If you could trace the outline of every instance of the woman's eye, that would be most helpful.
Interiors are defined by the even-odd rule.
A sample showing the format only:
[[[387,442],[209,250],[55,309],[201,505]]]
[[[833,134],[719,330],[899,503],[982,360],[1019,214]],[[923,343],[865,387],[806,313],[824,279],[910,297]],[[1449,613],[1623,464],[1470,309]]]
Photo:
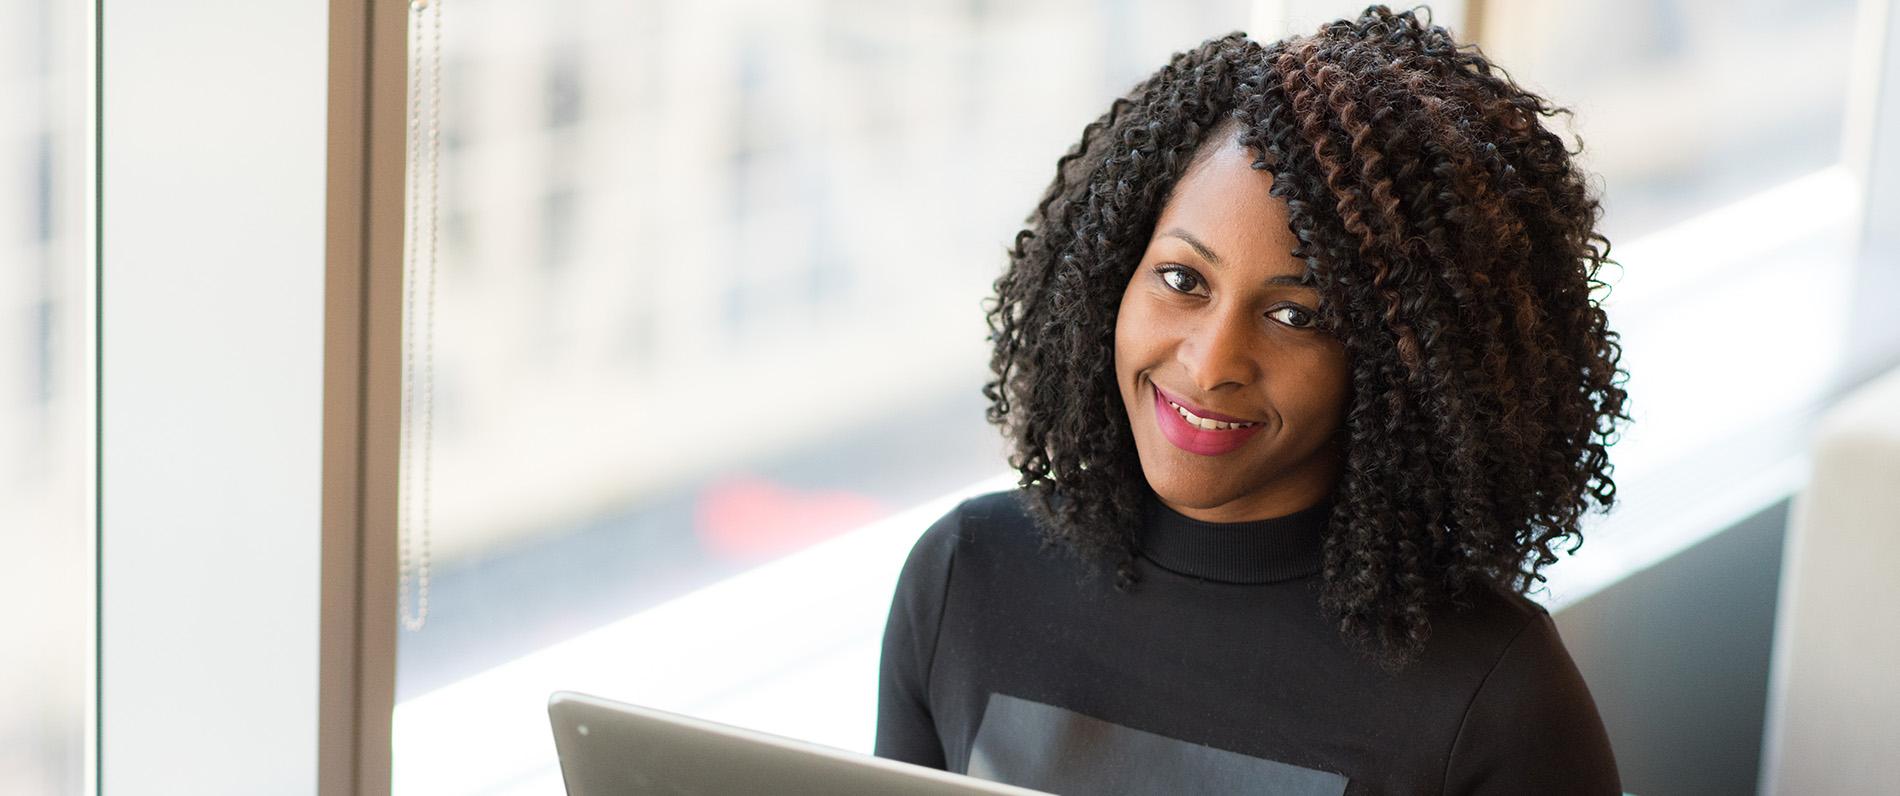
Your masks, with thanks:
[[[1193,293],[1200,285],[1200,278],[1191,272],[1180,268],[1157,269],[1162,279],[1170,288],[1183,293]]]
[[[1283,324],[1297,328],[1308,328],[1316,325],[1317,319],[1313,313],[1296,306],[1282,306],[1269,311],[1267,315]]]

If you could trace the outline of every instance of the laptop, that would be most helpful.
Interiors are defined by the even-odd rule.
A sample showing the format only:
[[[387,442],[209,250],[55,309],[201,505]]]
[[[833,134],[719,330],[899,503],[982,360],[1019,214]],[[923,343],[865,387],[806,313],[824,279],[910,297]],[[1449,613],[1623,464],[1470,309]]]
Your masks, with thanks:
[[[602,796],[606,794],[787,794],[791,796],[847,796],[851,794],[922,794],[928,796],[962,796],[968,794],[1012,794],[1026,796],[1042,792],[989,781],[573,692],[561,691],[549,697],[549,714],[568,796]]]

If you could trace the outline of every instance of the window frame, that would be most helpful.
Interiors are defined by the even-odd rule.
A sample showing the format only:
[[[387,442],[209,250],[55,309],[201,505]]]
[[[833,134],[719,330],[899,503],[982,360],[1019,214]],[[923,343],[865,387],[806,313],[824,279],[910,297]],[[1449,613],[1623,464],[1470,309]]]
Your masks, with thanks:
[[[292,7],[208,3],[94,5],[93,232],[97,403],[94,540],[97,592],[89,791],[388,793],[395,665],[395,491],[400,392],[402,182],[408,3],[335,0]]]
[[[323,794],[388,794],[391,786],[391,723],[395,702],[397,635],[397,554],[402,335],[402,272],[409,4],[405,3],[335,0],[329,4],[330,30],[325,270],[325,321],[320,689],[317,791]]]

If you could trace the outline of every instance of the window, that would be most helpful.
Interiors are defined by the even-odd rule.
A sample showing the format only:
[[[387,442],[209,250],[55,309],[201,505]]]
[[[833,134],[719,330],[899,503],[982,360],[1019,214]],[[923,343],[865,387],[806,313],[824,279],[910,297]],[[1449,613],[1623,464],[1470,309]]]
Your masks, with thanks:
[[[1484,48],[1524,84],[1577,112],[1567,129],[1585,139],[1584,161],[1607,185],[1605,227],[1613,241],[1629,241],[1839,162],[1856,10],[1855,0],[1731,2],[1614,0],[1603,4],[1487,3]]]
[[[1603,224],[1617,265],[1604,271],[1611,324],[1621,335],[1634,419],[1613,452],[1620,508],[1608,515],[1591,515],[1592,541],[1580,555],[1553,568],[1550,597],[1552,609],[1664,557],[1790,493],[1804,471],[1798,463],[1814,413],[1850,375],[1847,360],[1859,189],[1842,151],[1857,4],[1848,0],[1802,4],[1780,0],[1740,4],[1692,0],[1674,3],[1613,2],[1609,4],[1485,3],[1482,46],[1521,83],[1576,113],[1553,121],[1562,134],[1582,137],[1584,165],[1602,178]],[[1768,328],[1765,310],[1792,305],[1831,321]],[[1770,52],[1777,68],[1759,68]]]
[[[0,657],[0,793],[77,793],[89,780],[87,733],[92,680],[93,577],[92,438],[96,415],[91,386],[94,360],[91,348],[92,282],[88,255],[88,61],[90,28],[86,5],[38,0],[0,1],[0,102],[10,110],[0,120],[0,261],[7,264],[0,272],[0,623],[10,638]]]
[[[868,751],[875,671],[861,670],[908,542],[892,518],[1002,472],[1001,437],[982,420],[988,349],[980,304],[1002,264],[1003,250],[1081,127],[1172,52],[1248,23],[1249,3],[742,3],[737,5],[568,3],[527,8],[483,2],[444,6],[445,173],[457,183],[443,199],[462,218],[443,266],[435,353],[437,400],[431,613],[423,630],[401,635],[395,761],[398,788],[559,787],[541,705],[551,690],[577,687]],[[759,587],[819,555],[829,587],[789,575],[800,597],[759,592]],[[466,711],[506,711],[507,721],[460,722]]]

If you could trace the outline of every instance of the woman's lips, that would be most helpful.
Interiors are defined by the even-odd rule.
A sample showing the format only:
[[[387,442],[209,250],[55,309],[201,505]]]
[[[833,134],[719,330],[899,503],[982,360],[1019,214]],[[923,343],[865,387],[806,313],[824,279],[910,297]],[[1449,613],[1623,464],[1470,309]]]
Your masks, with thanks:
[[[1181,397],[1161,389],[1151,381],[1151,385],[1163,400],[1183,408],[1201,418],[1232,423],[1249,423],[1256,422],[1240,418],[1217,413],[1189,403]]]
[[[1192,453],[1208,456],[1222,455],[1239,447],[1262,427],[1258,422],[1243,428],[1219,430],[1203,429],[1192,425],[1169,405],[1169,399],[1151,383],[1154,411],[1157,423],[1164,437],[1175,446]],[[1217,415],[1207,419],[1220,419]]]

